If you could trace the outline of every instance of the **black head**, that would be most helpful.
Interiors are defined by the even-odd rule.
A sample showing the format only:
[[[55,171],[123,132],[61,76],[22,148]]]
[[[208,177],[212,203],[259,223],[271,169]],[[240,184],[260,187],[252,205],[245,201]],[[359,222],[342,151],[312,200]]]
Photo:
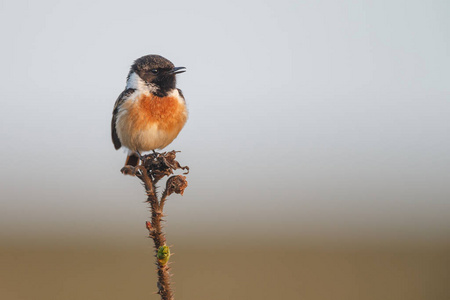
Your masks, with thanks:
[[[152,92],[159,96],[163,96],[176,87],[176,80],[175,75],[186,71],[185,67],[174,67],[173,63],[161,56],[157,55],[148,55],[137,59],[131,67],[128,77],[129,80],[132,73],[136,73],[145,83],[146,85],[156,88]]]

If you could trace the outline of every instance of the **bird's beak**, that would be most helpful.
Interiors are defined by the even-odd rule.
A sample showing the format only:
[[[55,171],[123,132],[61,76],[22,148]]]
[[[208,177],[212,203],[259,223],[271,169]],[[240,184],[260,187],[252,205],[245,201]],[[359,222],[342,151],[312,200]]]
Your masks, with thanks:
[[[173,69],[168,72],[168,74],[177,74],[182,73],[186,71],[186,68],[184,67],[174,67]]]

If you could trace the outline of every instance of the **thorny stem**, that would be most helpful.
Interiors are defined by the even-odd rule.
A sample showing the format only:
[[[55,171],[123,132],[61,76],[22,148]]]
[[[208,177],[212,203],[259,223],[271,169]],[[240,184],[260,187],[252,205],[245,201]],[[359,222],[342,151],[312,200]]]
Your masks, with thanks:
[[[167,187],[162,194],[161,196],[160,205],[160,210],[163,211],[164,205],[168,195],[167,192]]]
[[[151,214],[151,222],[146,222],[149,233],[149,237],[153,239],[155,247],[155,252],[158,277],[157,288],[162,300],[175,300],[170,285],[170,268],[167,262],[170,256],[170,252],[166,261],[158,260],[158,250],[162,247],[166,247],[166,239],[162,227],[163,208],[168,196],[173,193],[182,194],[187,186],[186,177],[181,175],[172,176],[167,180],[165,189],[159,200],[156,191],[156,185],[159,180],[165,176],[172,175],[174,170],[181,169],[189,171],[189,167],[183,167],[175,160],[176,156],[176,151],[150,154],[143,157],[142,165],[136,167],[128,166],[123,167],[121,172],[126,175],[130,175],[138,177],[143,183],[147,194],[147,198],[146,202],[150,204]]]

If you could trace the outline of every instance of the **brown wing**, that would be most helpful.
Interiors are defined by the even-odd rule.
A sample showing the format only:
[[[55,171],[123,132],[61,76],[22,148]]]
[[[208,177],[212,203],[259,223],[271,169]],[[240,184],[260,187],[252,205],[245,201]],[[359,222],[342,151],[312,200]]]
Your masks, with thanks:
[[[112,119],[111,124],[111,133],[112,141],[116,150],[117,150],[121,147],[121,143],[116,130],[116,120],[120,105],[132,94],[134,93],[135,89],[125,89],[119,96],[116,101],[114,106]]]

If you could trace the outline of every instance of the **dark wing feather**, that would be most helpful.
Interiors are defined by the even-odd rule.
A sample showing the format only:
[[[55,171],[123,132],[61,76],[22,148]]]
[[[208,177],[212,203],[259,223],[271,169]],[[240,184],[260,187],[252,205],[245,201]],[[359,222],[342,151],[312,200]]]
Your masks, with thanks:
[[[117,150],[121,147],[121,143],[116,130],[116,121],[119,108],[122,104],[130,95],[134,93],[135,89],[125,89],[119,96],[116,101],[114,106],[112,119],[111,124],[111,131],[112,141],[116,150]]]

